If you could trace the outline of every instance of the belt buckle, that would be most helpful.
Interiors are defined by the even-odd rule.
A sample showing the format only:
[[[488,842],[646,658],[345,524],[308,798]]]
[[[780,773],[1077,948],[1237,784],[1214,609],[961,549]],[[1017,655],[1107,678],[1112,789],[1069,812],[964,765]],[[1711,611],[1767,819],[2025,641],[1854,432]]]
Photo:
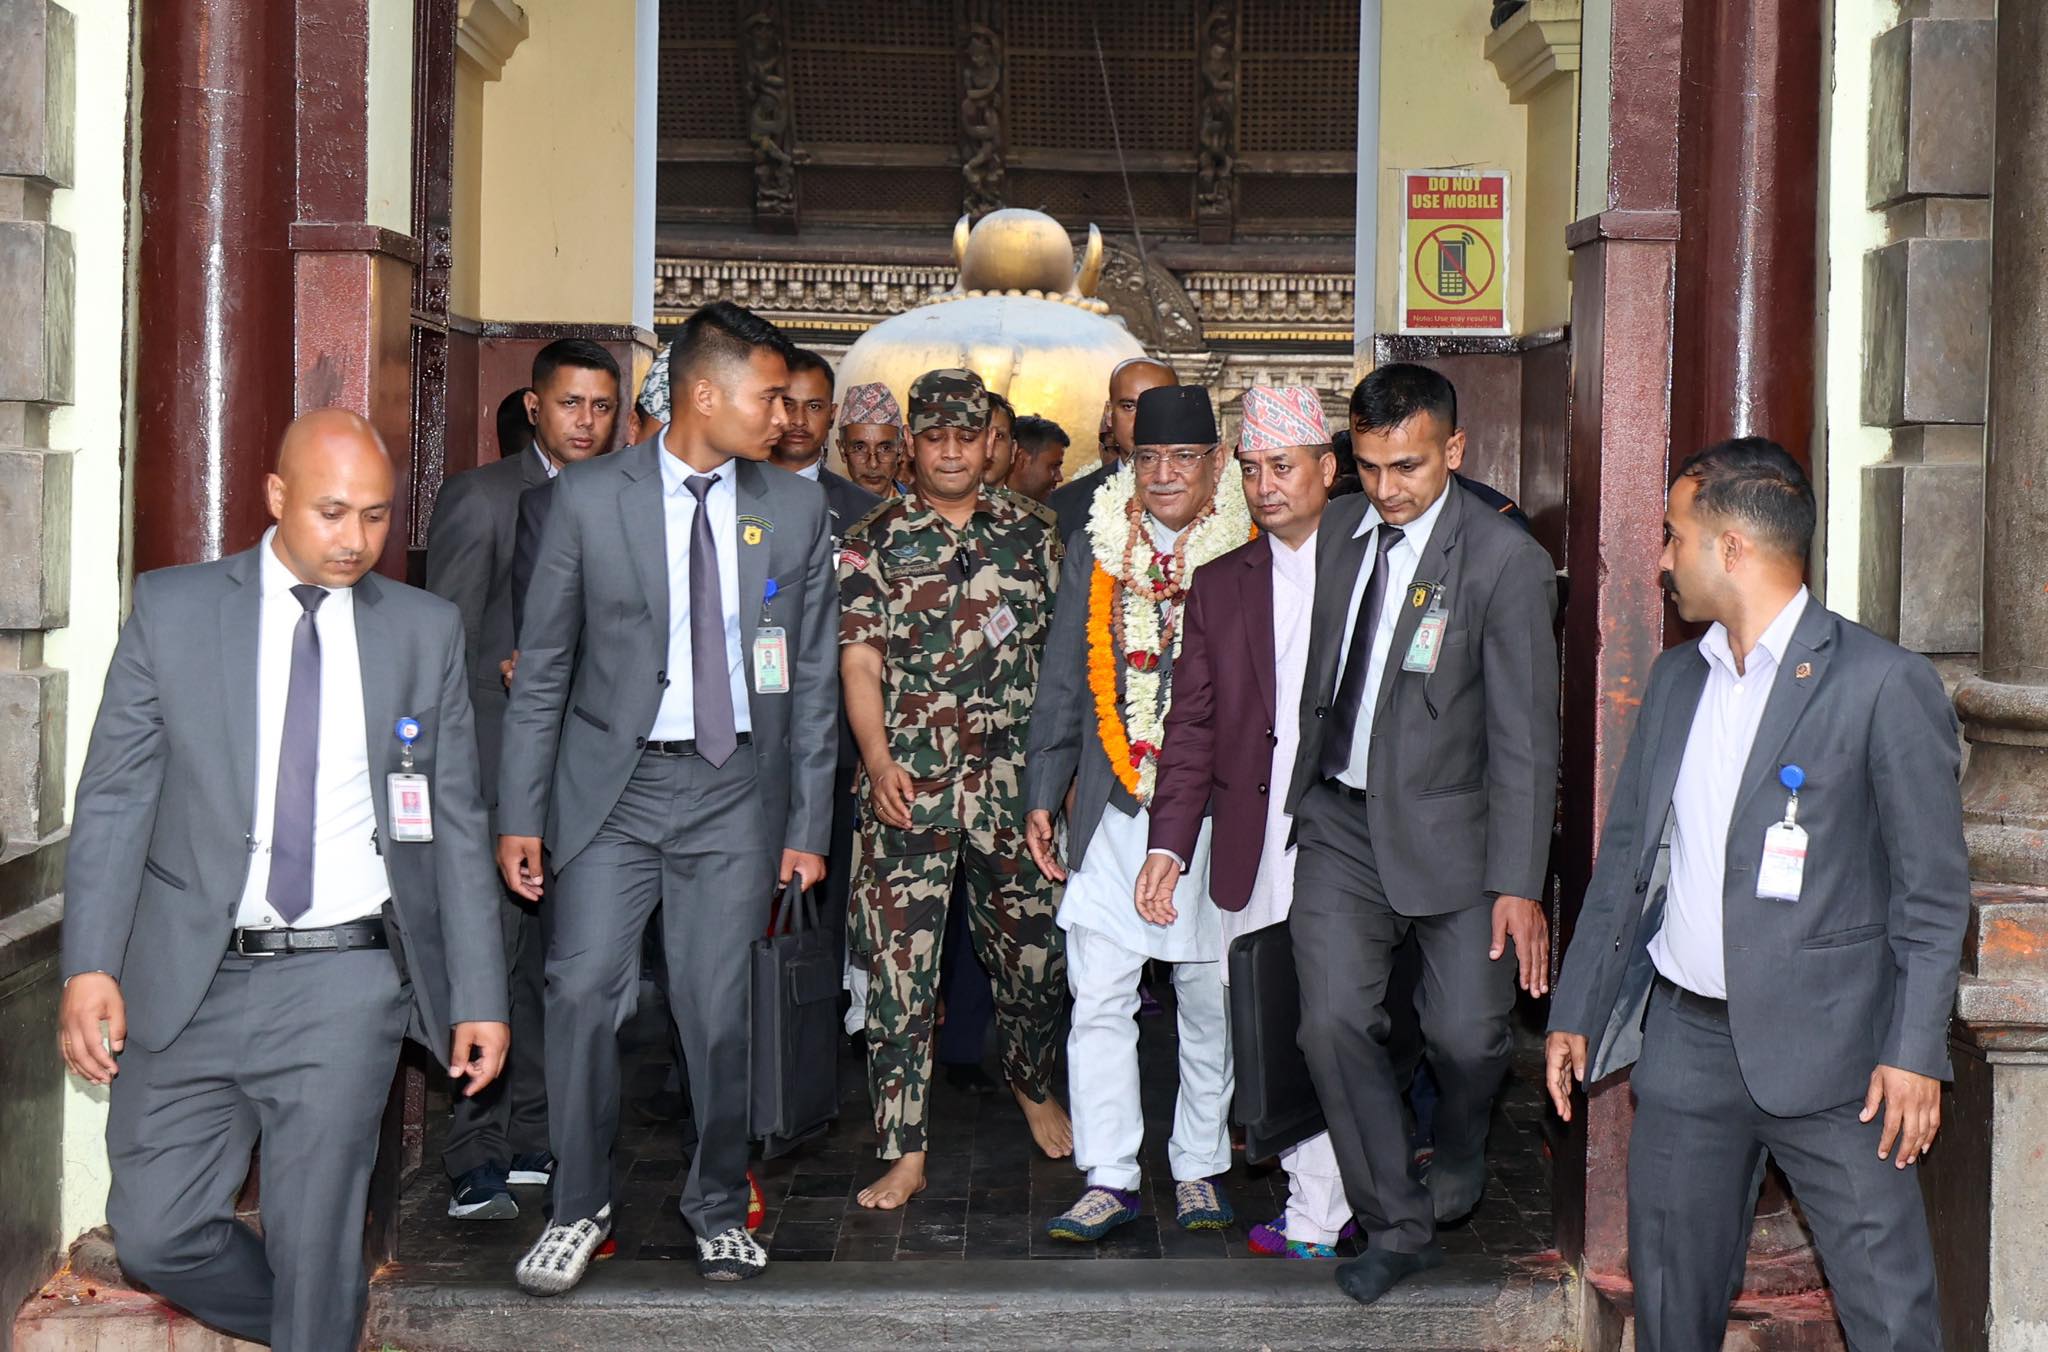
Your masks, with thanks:
[[[252,949],[245,946],[247,935],[264,931],[244,927],[236,930],[234,948],[239,955],[257,959],[273,959],[288,955],[289,948]]]

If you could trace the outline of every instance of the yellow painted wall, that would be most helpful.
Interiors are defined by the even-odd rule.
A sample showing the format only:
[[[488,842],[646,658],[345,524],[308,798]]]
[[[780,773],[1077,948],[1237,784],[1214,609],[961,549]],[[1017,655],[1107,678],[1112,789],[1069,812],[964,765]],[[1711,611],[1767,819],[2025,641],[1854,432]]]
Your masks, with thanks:
[[[75,15],[77,82],[74,185],[52,194],[50,220],[70,232],[75,250],[74,403],[52,411],[48,445],[73,451],[69,624],[46,639],[46,662],[68,673],[67,803],[76,784],[125,606],[128,506],[124,483],[126,449],[134,444],[123,331],[132,321],[132,259],[126,235],[129,158],[126,75],[131,69],[130,6],[61,0]],[[106,1092],[66,1075],[60,1216],[66,1240],[102,1223],[110,1174],[104,1150]]]
[[[1576,77],[1560,75],[1527,102],[1527,171],[1520,201],[1525,228],[1523,280],[1524,319],[1521,331],[1536,331],[1568,324],[1572,314],[1565,232],[1575,217],[1575,161],[1577,142],[1578,93]]]
[[[452,170],[451,225],[453,256],[450,277],[450,310],[455,314],[470,318],[480,317],[480,276],[482,240],[482,200],[484,92],[487,86],[479,69],[466,59],[457,59]]]
[[[1489,9],[1485,4],[1426,0],[1396,0],[1383,6],[1378,285],[1376,327],[1382,333],[1398,331],[1403,239],[1401,227],[1402,171],[1444,168],[1503,169],[1509,173],[1509,285],[1507,314],[1510,331],[1527,332],[1525,293],[1531,261],[1527,235],[1529,188],[1527,110],[1510,102],[1508,91],[1485,56]],[[1547,267],[1564,268],[1561,256]]]
[[[368,0],[368,60],[366,221],[402,234],[412,234],[412,91],[414,59],[414,0]]]
[[[489,320],[628,323],[635,313],[634,224],[634,81],[635,0],[522,0],[530,32],[505,65],[501,79],[483,85],[480,172],[476,203],[478,316]]]

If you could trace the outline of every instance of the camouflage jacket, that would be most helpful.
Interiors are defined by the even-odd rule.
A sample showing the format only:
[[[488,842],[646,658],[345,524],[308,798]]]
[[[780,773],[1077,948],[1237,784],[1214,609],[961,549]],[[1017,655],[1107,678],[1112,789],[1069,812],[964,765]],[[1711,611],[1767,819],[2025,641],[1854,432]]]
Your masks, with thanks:
[[[917,782],[920,802],[994,759],[1020,759],[1058,580],[1059,548],[1052,512],[1005,489],[986,489],[969,522],[957,529],[914,494],[887,500],[849,530],[840,550],[841,643],[871,645],[882,657],[884,717],[892,755]]]

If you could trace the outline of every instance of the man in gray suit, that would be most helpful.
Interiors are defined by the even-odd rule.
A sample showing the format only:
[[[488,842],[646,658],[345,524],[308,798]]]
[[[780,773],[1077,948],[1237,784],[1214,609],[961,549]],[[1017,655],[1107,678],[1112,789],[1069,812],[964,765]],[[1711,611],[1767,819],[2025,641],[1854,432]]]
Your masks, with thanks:
[[[723,301],[700,309],[685,323],[671,350],[672,422],[661,438],[566,471],[556,483],[525,607],[501,771],[498,862],[509,886],[539,901],[544,840],[549,868],[546,1037],[550,1135],[557,1162],[552,1223],[517,1267],[519,1285],[537,1295],[572,1288],[611,1229],[612,1150],[619,1108],[618,1030],[632,1011],[642,930],[660,905],[669,991],[687,1065],[699,1139],[680,1204],[698,1237],[699,1273],[717,1281],[755,1276],[767,1257],[746,1231],[749,1067],[748,944],[764,932],[777,879],[813,884],[824,874],[838,699],[836,588],[827,503],[817,486],[764,465],[785,425],[786,341],[772,324]]]
[[[1801,584],[1817,513],[1803,469],[1775,443],[1751,437],[1710,447],[1683,463],[1670,492],[1661,569],[1682,618],[1712,624],[1703,639],[1667,650],[1652,669],[1551,1010],[1546,1080],[1559,1114],[1571,1119],[1573,1086],[1634,1065],[1635,1115],[1628,1160],[1628,1218],[1638,1346],[1656,1352],[1700,1352],[1721,1347],[1731,1299],[1739,1285],[1765,1153],[1785,1170],[1808,1222],[1851,1349],[1940,1347],[1934,1268],[1919,1181],[1911,1169],[1935,1138],[1970,885],[1958,787],[1959,739],[1955,716],[1933,665],[1823,608]]]
[[[1178,385],[1177,373],[1164,363],[1142,357],[1122,360],[1111,372],[1099,433],[1100,465],[1052,492],[1045,501],[1056,513],[1063,542],[1087,524],[1095,493],[1109,477],[1119,472],[1133,449],[1137,401],[1146,390]]]
[[[220,561],[142,575],[110,669],[77,794],[66,878],[60,1047],[74,1072],[112,1089],[106,1139],[113,1178],[107,1208],[121,1265],[170,1301],[236,1336],[296,1351],[354,1349],[365,1303],[362,1225],[380,1125],[402,1038],[410,1034],[477,1094],[495,1078],[507,1052],[506,994],[459,616],[450,604],[370,572],[388,533],[393,468],[374,430],[354,413],[330,408],[302,416],[287,433],[266,492],[277,524],[257,547]],[[265,1180],[261,1235],[235,1219],[235,1201],[260,1138]]]
[[[547,344],[535,355],[526,399],[532,434],[531,446],[447,480],[439,493],[429,534],[425,576],[427,589],[455,603],[461,614],[486,806],[495,807],[507,687],[499,669],[516,647],[512,578],[521,496],[528,488],[547,484],[565,467],[611,449],[620,401],[619,367],[604,347],[586,339],[563,339]],[[485,1220],[515,1217],[519,1211],[508,1184],[545,1186],[551,1179],[543,1066],[542,941],[537,909],[507,891],[500,912],[514,1039],[508,1070],[487,1094],[455,1100],[442,1154],[452,1190],[447,1214],[458,1219]]]
[[[1388,364],[1362,380],[1350,400],[1354,453],[1364,492],[1330,504],[1319,531],[1313,631],[1302,695],[1299,746],[1289,797],[1298,845],[1292,930],[1302,998],[1300,1041],[1324,1108],[1350,1204],[1369,1236],[1367,1252],[1336,1270],[1341,1289],[1368,1304],[1404,1277],[1441,1263],[1435,1225],[1467,1216],[1480,1201],[1490,1106],[1508,1066],[1515,977],[1534,996],[1547,990],[1548,944],[1541,895],[1554,813],[1558,706],[1554,569],[1540,545],[1452,483],[1465,449],[1450,381],[1419,364]],[[1412,933],[1423,959],[1417,1011],[1441,1094],[1434,1127],[1436,1154],[1426,1185],[1413,1177],[1400,1093],[1388,1051],[1387,987],[1397,947]]]
[[[836,413],[834,373],[824,358],[810,349],[794,348],[789,359],[790,386],[783,399],[787,425],[770,458],[775,465],[817,483],[825,492],[835,541],[882,501],[878,496],[825,466],[826,439]]]

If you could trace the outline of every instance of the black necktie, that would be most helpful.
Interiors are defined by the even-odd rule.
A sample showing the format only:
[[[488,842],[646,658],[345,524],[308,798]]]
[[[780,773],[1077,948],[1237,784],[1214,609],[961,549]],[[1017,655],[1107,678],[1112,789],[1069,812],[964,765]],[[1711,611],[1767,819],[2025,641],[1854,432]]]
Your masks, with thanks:
[[[737,747],[735,713],[732,699],[717,550],[706,499],[718,476],[694,475],[684,481],[696,501],[688,563],[694,735],[697,753],[715,768],[724,765]]]
[[[279,751],[267,897],[286,921],[296,921],[312,907],[321,688],[320,644],[314,616],[329,592],[319,587],[303,583],[290,589],[304,609],[292,635],[292,657]]]
[[[1354,740],[1366,694],[1365,686],[1375,635],[1381,619],[1389,574],[1388,553],[1404,537],[1401,529],[1382,524],[1376,528],[1376,554],[1353,624],[1352,633],[1331,714],[1330,726],[1322,745],[1318,769],[1323,779],[1336,779],[1350,764]]]

